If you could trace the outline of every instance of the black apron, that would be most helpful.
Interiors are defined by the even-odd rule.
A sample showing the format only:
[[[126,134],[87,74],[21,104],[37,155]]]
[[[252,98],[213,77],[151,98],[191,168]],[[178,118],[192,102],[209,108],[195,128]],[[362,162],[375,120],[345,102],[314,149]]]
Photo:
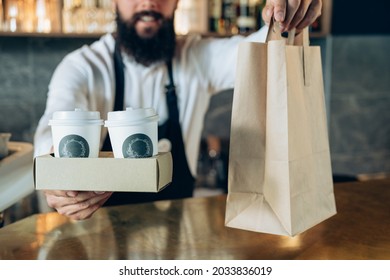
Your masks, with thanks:
[[[181,128],[179,121],[179,115],[177,103],[177,99],[173,77],[172,68],[172,61],[166,63],[169,77],[169,83],[166,87],[166,100],[168,108],[168,120],[162,125],[158,127],[158,136],[159,140],[165,138],[171,142],[171,151],[173,159],[173,176],[172,183],[158,193],[134,192],[114,192],[113,194],[105,204],[105,206],[140,203],[170,199],[176,199],[192,197],[195,181],[189,169],[186,157]],[[116,45],[114,55],[115,80],[116,84],[114,111],[120,111],[124,110],[124,66],[120,50],[117,43]],[[109,135],[106,136],[102,150],[105,151],[112,151]]]

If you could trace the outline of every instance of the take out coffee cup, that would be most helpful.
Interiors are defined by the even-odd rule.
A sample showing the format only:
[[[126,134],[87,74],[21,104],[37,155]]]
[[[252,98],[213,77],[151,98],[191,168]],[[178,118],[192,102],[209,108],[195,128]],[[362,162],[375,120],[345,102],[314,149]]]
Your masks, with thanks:
[[[60,111],[54,112],[52,118],[48,123],[51,127],[55,157],[76,157],[95,158],[99,156],[101,129],[103,122],[100,118],[100,113],[96,111],[84,111],[76,108],[74,111]]]
[[[158,116],[153,108],[140,108],[138,109],[128,108],[124,111],[109,112],[107,119],[105,122],[105,127],[107,127],[115,159],[116,158],[145,158],[154,156],[158,154]]]

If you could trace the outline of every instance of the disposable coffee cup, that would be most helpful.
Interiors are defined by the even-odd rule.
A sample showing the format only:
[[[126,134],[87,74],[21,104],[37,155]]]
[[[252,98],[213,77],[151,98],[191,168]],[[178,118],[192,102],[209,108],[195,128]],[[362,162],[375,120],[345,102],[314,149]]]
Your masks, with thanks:
[[[55,157],[66,157],[71,158],[75,157],[90,158],[95,158],[99,156],[101,129],[104,121],[100,117],[100,113],[96,111],[84,111],[76,108],[74,111],[60,111],[54,112],[52,118],[48,123],[51,127]]]
[[[107,119],[105,122],[105,127],[107,127],[115,159],[116,158],[145,158],[155,156],[158,154],[158,116],[153,108],[144,108],[136,109],[128,108],[124,111],[109,112]]]

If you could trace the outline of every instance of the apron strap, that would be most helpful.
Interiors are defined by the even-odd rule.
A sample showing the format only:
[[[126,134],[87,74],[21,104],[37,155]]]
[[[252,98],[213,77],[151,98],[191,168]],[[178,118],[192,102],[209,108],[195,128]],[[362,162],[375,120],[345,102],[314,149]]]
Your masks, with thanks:
[[[172,61],[167,61],[166,64],[168,72],[169,80],[169,84],[165,87],[166,89],[166,97],[168,109],[169,117],[170,120],[176,123],[179,123],[179,113],[177,103],[176,89],[174,84],[172,66]]]
[[[114,65],[116,85],[115,92],[115,96],[114,111],[120,111],[124,110],[124,65],[120,49],[119,44],[115,44],[114,59]]]
[[[175,164],[173,171],[173,180],[170,186],[158,193],[125,193],[115,192],[105,204],[107,206],[154,201],[164,199],[170,199],[192,197],[194,186],[194,179],[189,169],[185,153],[184,145],[179,118],[178,104],[173,76],[172,65],[172,60],[166,63],[169,79],[169,83],[165,86],[166,92],[166,100],[168,108],[168,120],[163,124],[158,126],[158,133],[159,139],[164,138],[171,140],[172,150],[172,154]],[[124,65],[120,53],[120,49],[116,46],[114,57],[116,90],[114,110],[123,110],[124,98],[124,73],[123,69]],[[104,141],[109,143],[109,134]],[[110,145],[110,151],[112,150]]]
[[[114,62],[115,84],[115,95],[114,106],[113,110],[116,111],[120,111],[124,110],[124,65],[120,49],[119,44],[115,43],[114,56]],[[112,147],[110,139],[108,133],[103,144],[102,151],[112,151]]]

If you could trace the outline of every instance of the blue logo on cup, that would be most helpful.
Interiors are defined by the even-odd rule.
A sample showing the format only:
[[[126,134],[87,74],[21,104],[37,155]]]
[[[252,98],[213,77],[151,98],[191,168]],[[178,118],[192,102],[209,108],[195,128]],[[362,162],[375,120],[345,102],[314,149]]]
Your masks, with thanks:
[[[122,151],[124,158],[142,158],[151,157],[153,154],[153,144],[151,140],[148,136],[144,134],[139,133],[137,134],[132,135],[125,139],[122,146]]]
[[[69,158],[78,157],[88,157],[89,155],[89,146],[87,141],[82,137],[78,135],[68,135],[62,138],[59,144],[59,153],[60,157],[65,157]]]

